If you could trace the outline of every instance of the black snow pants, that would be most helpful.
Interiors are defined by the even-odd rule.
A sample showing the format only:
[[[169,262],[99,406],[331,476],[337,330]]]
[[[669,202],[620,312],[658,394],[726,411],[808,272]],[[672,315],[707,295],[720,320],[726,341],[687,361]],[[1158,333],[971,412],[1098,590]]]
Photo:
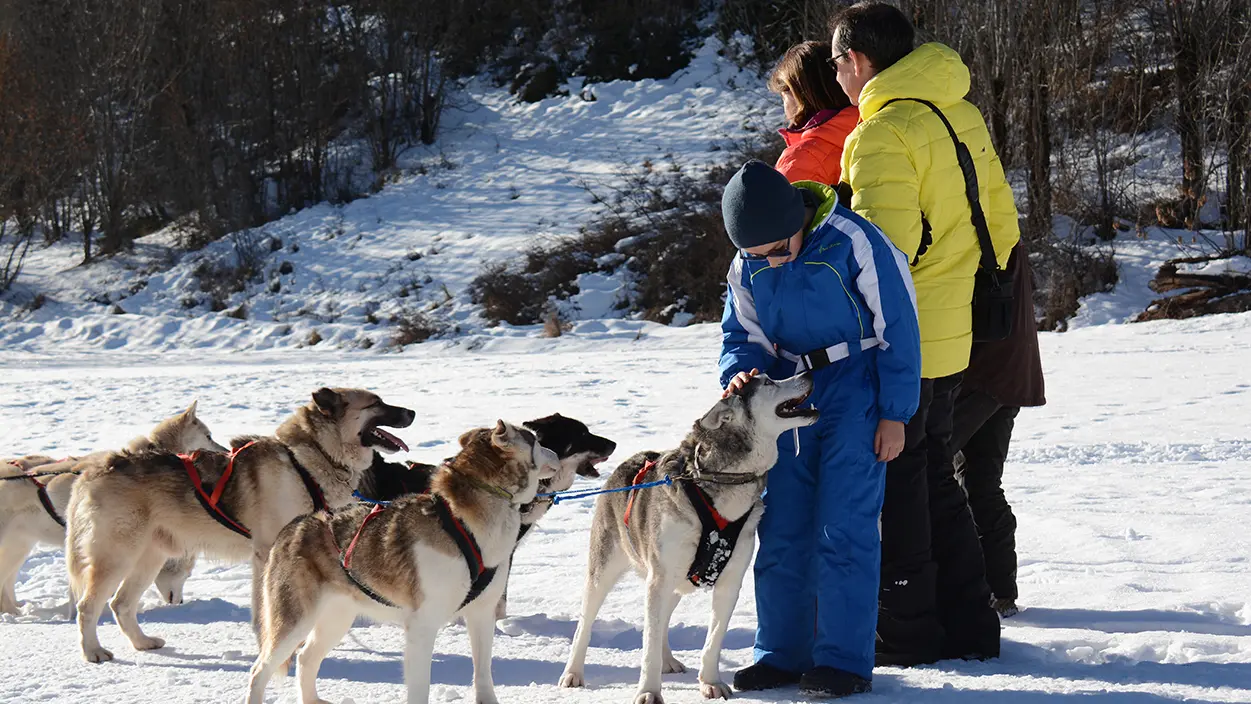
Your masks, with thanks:
[[[995,597],[1014,600],[1018,598],[1015,535],[1017,522],[1002,488],[1003,469],[1016,417],[1021,409],[1016,406],[1003,406],[985,393],[975,391],[960,394],[956,400],[951,447],[953,453],[963,453],[963,463],[957,462],[957,475],[963,484],[978,532],[984,559],[987,581]]]
[[[876,664],[908,666],[956,657],[997,657],[999,653],[999,619],[991,604],[977,532],[966,496],[955,477],[950,446],[954,406],[961,379],[960,374],[934,379],[922,379],[919,411],[906,426],[905,447],[900,456],[888,464],[882,522],[882,562]]]

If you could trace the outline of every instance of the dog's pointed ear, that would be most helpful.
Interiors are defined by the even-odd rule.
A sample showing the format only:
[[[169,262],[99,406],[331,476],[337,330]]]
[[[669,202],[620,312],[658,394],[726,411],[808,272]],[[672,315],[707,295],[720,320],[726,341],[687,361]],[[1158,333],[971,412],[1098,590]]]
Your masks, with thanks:
[[[700,419],[699,423],[705,430],[716,430],[726,423],[732,421],[735,413],[734,407],[736,403],[741,405],[742,401],[740,396],[734,394],[718,402],[705,416]]]
[[[337,418],[341,415],[344,406],[343,399],[340,394],[330,388],[322,387],[313,393],[312,399],[319,412],[330,418]]]
[[[491,442],[498,447],[504,448],[509,447],[512,433],[511,428],[502,420],[497,420],[497,424],[493,429],[491,433]]]
[[[196,419],[196,415],[198,403],[198,399],[192,401],[192,404],[184,411],[183,415],[189,419],[193,420]]]
[[[475,431],[471,430],[463,433],[459,436],[458,441],[460,447],[464,449],[472,439]]]

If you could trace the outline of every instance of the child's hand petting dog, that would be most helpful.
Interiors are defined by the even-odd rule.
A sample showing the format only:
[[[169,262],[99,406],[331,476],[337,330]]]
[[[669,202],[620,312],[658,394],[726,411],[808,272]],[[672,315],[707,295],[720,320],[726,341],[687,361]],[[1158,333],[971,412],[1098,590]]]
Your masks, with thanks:
[[[753,368],[750,372],[740,372],[731,379],[723,393],[721,398],[727,398],[732,394],[736,394],[754,377],[760,373],[758,369]]]
[[[874,442],[874,449],[877,454],[878,461],[888,462],[894,459],[902,452],[905,442],[905,423],[883,419],[879,423]]]

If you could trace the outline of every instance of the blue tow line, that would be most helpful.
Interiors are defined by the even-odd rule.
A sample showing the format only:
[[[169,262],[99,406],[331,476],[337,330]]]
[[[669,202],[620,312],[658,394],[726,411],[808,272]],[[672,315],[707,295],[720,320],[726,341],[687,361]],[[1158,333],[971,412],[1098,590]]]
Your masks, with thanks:
[[[663,480],[610,489],[586,490],[570,490],[561,492],[545,493],[536,494],[536,497],[547,498],[552,498],[554,505],[566,501],[587,498],[601,494],[624,492],[641,489],[672,485],[673,481],[667,474]]]
[[[368,504],[386,506],[391,504],[393,502],[389,501],[377,500],[366,497],[358,491],[354,491],[352,495],[355,498],[359,501]]]
[[[543,493],[536,494],[536,498],[552,498],[554,505],[566,501],[593,497],[597,495],[630,491],[672,485],[673,481],[667,474],[664,479],[656,481],[623,487],[610,489],[584,490],[571,490],[559,492]],[[352,496],[363,503],[386,506],[393,502],[372,499],[365,496],[358,491],[354,491]]]

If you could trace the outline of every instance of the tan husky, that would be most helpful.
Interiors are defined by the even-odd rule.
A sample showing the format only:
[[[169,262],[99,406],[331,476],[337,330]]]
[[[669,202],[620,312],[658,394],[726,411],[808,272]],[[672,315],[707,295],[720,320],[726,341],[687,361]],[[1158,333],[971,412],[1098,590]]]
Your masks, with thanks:
[[[14,589],[17,573],[36,544],[64,546],[66,531],[64,521],[73,486],[79,474],[91,466],[101,464],[111,452],[103,451],[84,456],[55,461],[51,457],[31,456],[0,462],[0,613],[19,613]],[[131,452],[156,449],[178,453],[198,450],[225,451],[214,441],[208,428],[196,415],[196,403],[188,409],[158,424],[147,437],[137,437],[126,446]],[[194,566],[194,556],[168,561],[156,579],[158,590],[168,603],[181,603],[183,585]],[[28,473],[39,475],[29,479],[14,478]]]
[[[284,529],[276,542],[266,570],[259,617],[261,651],[251,671],[248,703],[261,704],[268,680],[306,638],[297,658],[297,678],[302,702],[320,702],[314,682],[322,660],[347,633],[358,614],[404,624],[407,635],[404,668],[409,704],[424,704],[428,701],[434,641],[440,629],[462,613],[470,635],[477,704],[496,703],[490,665],[496,606],[507,580],[510,557],[518,539],[521,507],[534,499],[541,479],[555,476],[560,467],[556,454],[538,444],[532,432],[499,421],[494,429],[481,428],[460,436],[461,452],[433,475],[430,494],[401,498],[383,509],[360,505],[332,514],[321,512],[300,518]]]
[[[108,661],[113,655],[99,644],[96,630],[105,600],[116,591],[110,605],[119,627],[137,650],[162,648],[164,640],[143,634],[136,620],[138,598],[169,557],[201,552],[220,560],[252,560],[254,604],[272,543],[285,524],[302,514],[325,507],[340,507],[350,502],[360,475],[372,462],[373,448],[396,452],[407,446],[380,426],[405,428],[413,422],[414,411],[385,404],[377,395],[363,390],[322,388],[277,429],[273,437],[237,437],[232,454],[203,454],[188,458],[160,452],[119,453],[83,473],[74,488],[68,511],[67,554],[71,589],[77,597],[82,654],[90,662]]]

